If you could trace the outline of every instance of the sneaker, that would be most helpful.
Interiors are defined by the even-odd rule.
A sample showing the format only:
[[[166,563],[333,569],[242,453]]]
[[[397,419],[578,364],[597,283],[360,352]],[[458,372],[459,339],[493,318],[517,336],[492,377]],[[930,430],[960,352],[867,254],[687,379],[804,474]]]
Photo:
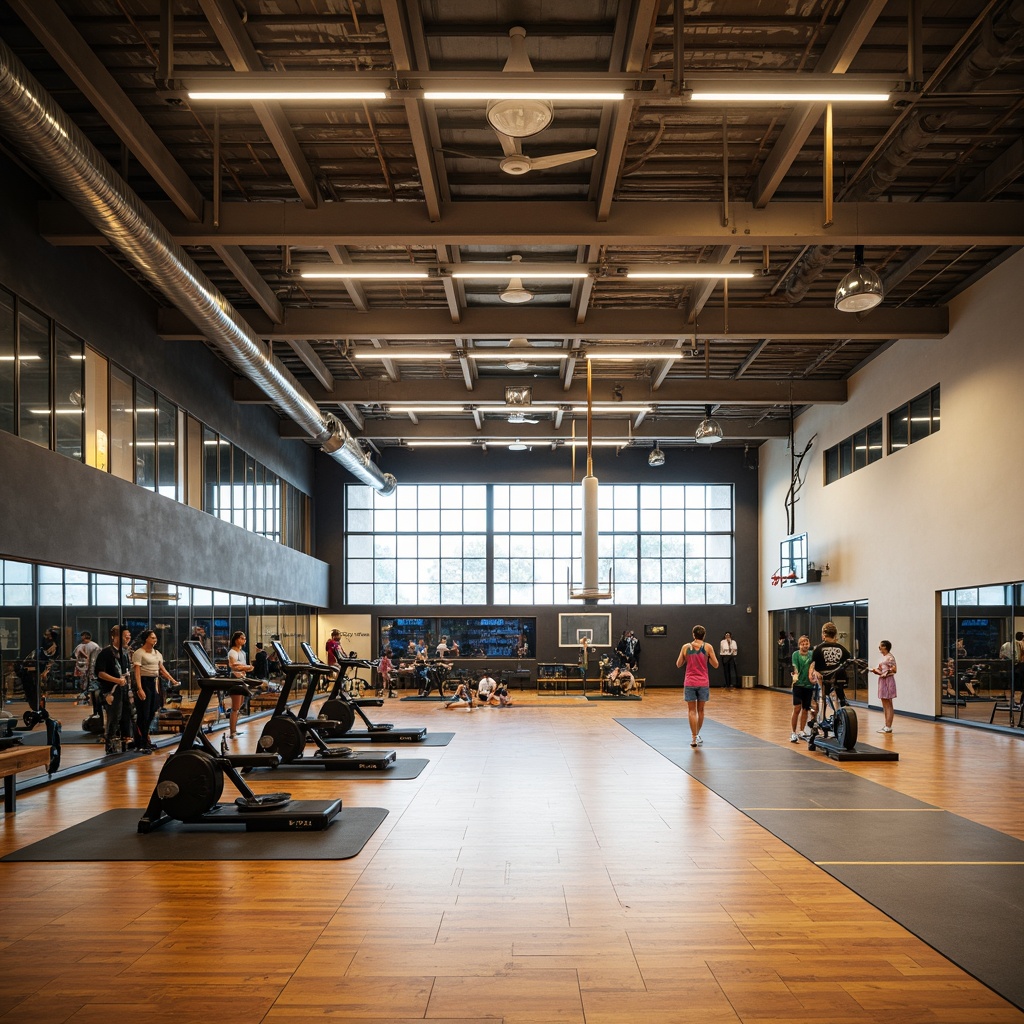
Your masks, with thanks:
[[[793,743],[799,742],[801,737],[797,732],[792,732],[790,738],[790,742]]]
[[[690,746],[693,747],[697,747],[698,745],[698,738],[695,737],[691,739]]]
[[[892,727],[884,726],[877,730],[880,733],[889,734],[893,732]]]
[[[699,747],[703,745],[703,740],[702,738],[699,734],[696,738],[696,743]]]

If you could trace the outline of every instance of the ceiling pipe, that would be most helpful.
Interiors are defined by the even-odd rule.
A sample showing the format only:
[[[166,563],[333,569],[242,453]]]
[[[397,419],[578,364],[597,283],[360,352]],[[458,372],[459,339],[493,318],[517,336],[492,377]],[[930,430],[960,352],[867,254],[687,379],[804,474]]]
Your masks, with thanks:
[[[390,494],[398,484],[392,475],[383,473],[336,417],[322,412],[284,365],[275,358],[226,299],[96,149],[2,40],[0,40],[0,129],[17,147],[20,154],[70,203],[116,246],[145,278],[194,323],[235,369],[255,383],[329,455],[360,480],[383,494]]]

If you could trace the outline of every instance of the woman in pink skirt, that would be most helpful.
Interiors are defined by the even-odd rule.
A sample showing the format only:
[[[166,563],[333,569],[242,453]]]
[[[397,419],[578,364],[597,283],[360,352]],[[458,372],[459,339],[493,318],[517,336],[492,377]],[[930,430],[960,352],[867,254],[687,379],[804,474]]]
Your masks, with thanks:
[[[892,725],[894,716],[893,700],[897,695],[895,677],[897,667],[895,659],[891,653],[891,642],[884,640],[878,645],[882,658],[877,667],[870,670],[879,677],[878,684],[878,695],[883,707],[885,723],[879,732],[884,733],[893,733]]]

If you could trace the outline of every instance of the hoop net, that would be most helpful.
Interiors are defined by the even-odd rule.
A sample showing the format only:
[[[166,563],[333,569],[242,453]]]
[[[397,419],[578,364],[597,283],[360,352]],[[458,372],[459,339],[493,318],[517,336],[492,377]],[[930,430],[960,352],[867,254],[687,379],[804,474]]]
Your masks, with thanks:
[[[796,579],[796,574],[792,572],[788,573],[784,573],[781,567],[770,576],[772,586],[778,586],[783,581],[793,580]]]

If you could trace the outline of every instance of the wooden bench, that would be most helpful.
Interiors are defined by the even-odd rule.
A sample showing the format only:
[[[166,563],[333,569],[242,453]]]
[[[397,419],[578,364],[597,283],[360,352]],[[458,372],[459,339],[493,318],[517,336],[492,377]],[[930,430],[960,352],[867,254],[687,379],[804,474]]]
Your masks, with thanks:
[[[5,813],[14,813],[16,809],[16,777],[19,772],[48,765],[51,755],[49,746],[17,746],[0,752],[0,775],[4,780],[4,805]]]

